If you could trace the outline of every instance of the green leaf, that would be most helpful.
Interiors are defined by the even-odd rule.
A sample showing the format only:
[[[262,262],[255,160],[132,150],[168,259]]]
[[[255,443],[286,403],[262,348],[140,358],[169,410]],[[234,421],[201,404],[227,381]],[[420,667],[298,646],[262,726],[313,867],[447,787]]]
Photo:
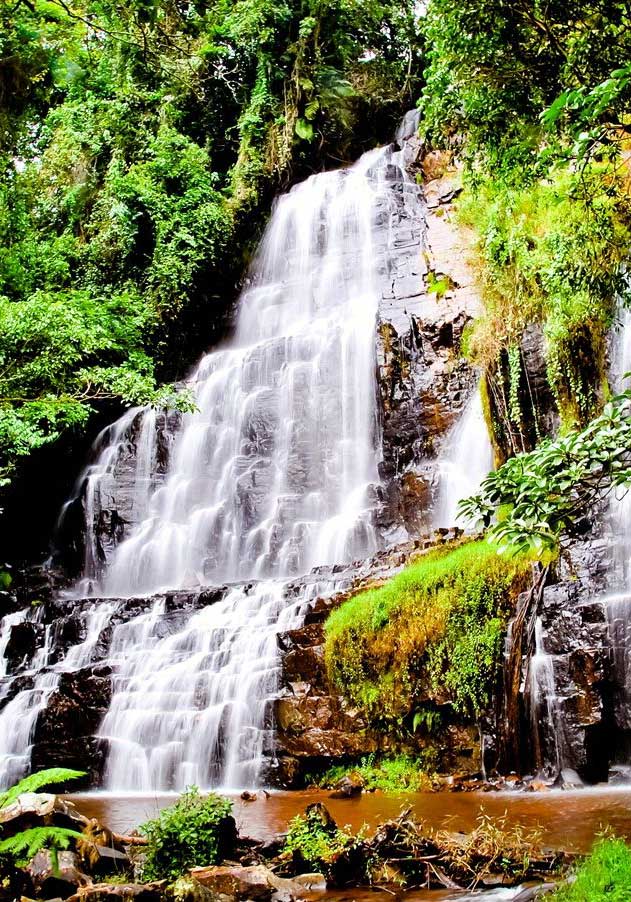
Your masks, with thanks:
[[[303,140],[311,141],[314,136],[314,129],[312,124],[303,118],[299,118],[296,122],[295,129],[296,134]]]

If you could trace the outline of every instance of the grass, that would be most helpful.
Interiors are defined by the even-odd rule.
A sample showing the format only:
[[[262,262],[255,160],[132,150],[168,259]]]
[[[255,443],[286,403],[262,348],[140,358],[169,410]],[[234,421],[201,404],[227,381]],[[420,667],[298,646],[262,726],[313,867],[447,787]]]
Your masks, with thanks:
[[[332,613],[326,623],[325,658],[329,678],[349,701],[364,712],[375,725],[389,730],[397,726],[412,733],[419,729],[430,731],[435,721],[428,714],[438,706],[451,705],[456,711],[475,717],[488,704],[500,664],[503,635],[516,593],[524,587],[530,574],[530,563],[523,558],[507,559],[498,555],[496,548],[483,541],[472,541],[430,552],[381,587],[358,594]]]
[[[436,763],[434,754],[429,753],[417,759],[406,755],[378,758],[374,754],[362,758],[359,764],[350,767],[339,765],[330,768],[314,782],[322,788],[334,788],[339,781],[347,776],[356,775],[361,779],[365,791],[379,790],[386,793],[415,792],[431,789],[433,784],[432,773]]]
[[[621,839],[608,837],[597,841],[590,855],[581,862],[574,872],[574,880],[563,886],[546,898],[553,902],[629,902],[631,898],[631,847]]]

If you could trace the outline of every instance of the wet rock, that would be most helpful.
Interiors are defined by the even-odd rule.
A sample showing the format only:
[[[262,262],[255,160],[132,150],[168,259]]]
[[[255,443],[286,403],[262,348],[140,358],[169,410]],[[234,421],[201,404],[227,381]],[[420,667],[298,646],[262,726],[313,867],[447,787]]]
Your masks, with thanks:
[[[322,891],[326,889],[326,880],[324,875],[320,873],[304,873],[295,876],[291,879],[293,883],[309,891]]]
[[[326,677],[323,653],[321,645],[310,647],[299,647],[290,651],[284,656],[283,663],[284,672],[288,681],[304,681],[321,689],[326,686]]]
[[[91,784],[98,783],[103,764],[105,748],[95,737],[103,717],[107,710],[111,696],[111,669],[105,665],[62,674],[57,688],[51,695],[45,708],[37,719],[33,739],[32,766],[37,769],[47,766],[63,766],[88,771],[88,779]]]
[[[304,895],[305,887],[299,883],[279,877],[268,868],[262,865],[249,867],[231,866],[221,866],[190,869],[190,875],[197,883],[216,894],[231,900],[253,900],[253,902],[269,902],[273,900],[280,902],[289,902]]]
[[[68,898],[65,902],[119,902],[164,902],[167,880],[150,883],[140,884],[135,883],[119,884],[106,883],[90,884],[79,888],[76,893]]]
[[[21,794],[14,802],[0,809],[0,824],[3,836],[12,836],[18,832],[38,826],[53,826],[71,829],[81,832],[87,823],[87,819],[80,815],[73,804],[53,794],[38,792]]]
[[[25,870],[32,883],[35,894],[38,898],[51,899],[57,896],[65,898],[76,892],[79,887],[86,886],[91,883],[90,879],[81,869],[78,855],[72,852],[66,851],[58,851],[58,867],[54,866],[50,851],[43,850],[37,853]]]
[[[30,621],[26,621],[12,626],[8,642],[4,653],[7,663],[7,673],[15,673],[28,664],[35,654],[37,649],[42,644],[44,636],[44,628],[42,624]]]
[[[365,783],[361,775],[357,771],[353,771],[340,779],[335,785],[333,790],[330,794],[330,798],[349,798],[357,796],[361,794],[364,788]]]

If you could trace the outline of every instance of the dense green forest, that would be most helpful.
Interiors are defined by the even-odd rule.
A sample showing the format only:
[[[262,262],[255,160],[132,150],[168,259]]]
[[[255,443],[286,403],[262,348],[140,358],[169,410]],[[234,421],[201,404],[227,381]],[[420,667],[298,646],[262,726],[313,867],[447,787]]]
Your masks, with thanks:
[[[412,9],[404,2],[264,2],[66,2],[58,0],[4,2],[0,11],[0,450],[3,478],[9,478],[18,460],[66,431],[85,427],[92,409],[114,398],[128,403],[174,404],[172,380],[182,377],[198,355],[224,334],[226,316],[253,243],[276,191],[314,170],[347,162],[378,140],[388,140],[401,114],[418,94],[419,41]],[[186,395],[174,402],[186,407]]]
[[[601,405],[604,335],[612,320],[614,300],[622,291],[630,225],[626,158],[631,70],[628,63],[630,11],[625,3],[452,2],[433,0],[424,11],[407,2],[334,2],[66,3],[61,0],[17,0],[2,4],[0,75],[1,202],[0,249],[1,348],[0,449],[4,479],[10,478],[19,460],[66,431],[84,428],[93,410],[108,402],[188,405],[185,393],[176,399],[171,384],[225,329],[227,312],[274,193],[311,171],[348,162],[366,147],[388,140],[402,111],[418,103],[427,147],[448,147],[465,162],[467,188],[462,217],[477,232],[487,311],[468,340],[471,357],[512,387],[494,398],[500,455],[526,449],[537,439],[537,411],[520,409],[518,343],[524,324],[536,319],[545,325],[550,381],[565,423],[585,423]]]

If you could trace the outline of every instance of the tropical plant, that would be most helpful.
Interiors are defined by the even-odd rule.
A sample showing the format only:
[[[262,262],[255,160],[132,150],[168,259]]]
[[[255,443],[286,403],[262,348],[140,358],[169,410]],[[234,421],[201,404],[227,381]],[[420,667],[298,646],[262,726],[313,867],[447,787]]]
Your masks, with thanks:
[[[175,879],[193,866],[218,864],[230,851],[235,839],[235,824],[231,816],[232,804],[228,799],[212,793],[202,796],[196,787],[190,787],[173,805],[163,809],[157,818],[147,822],[140,827],[140,832],[146,836],[148,843],[142,866],[143,880]]]
[[[19,866],[25,865],[40,851],[45,849],[50,852],[53,869],[58,870],[58,851],[68,848],[74,841],[84,838],[81,833],[71,829],[53,826],[39,826],[20,831],[10,836],[0,840],[0,857],[5,857]],[[8,807],[25,793],[33,793],[45,787],[67,783],[85,776],[85,772],[62,768],[50,768],[31,774],[0,795],[0,809]]]
[[[560,544],[575,534],[584,519],[614,490],[624,495],[631,485],[631,392],[625,392],[606,404],[601,415],[594,419],[582,430],[573,430],[553,440],[546,440],[531,452],[513,457],[484,479],[479,493],[461,501],[459,514],[486,529],[488,540],[513,553],[534,553],[538,555],[557,551]]]

